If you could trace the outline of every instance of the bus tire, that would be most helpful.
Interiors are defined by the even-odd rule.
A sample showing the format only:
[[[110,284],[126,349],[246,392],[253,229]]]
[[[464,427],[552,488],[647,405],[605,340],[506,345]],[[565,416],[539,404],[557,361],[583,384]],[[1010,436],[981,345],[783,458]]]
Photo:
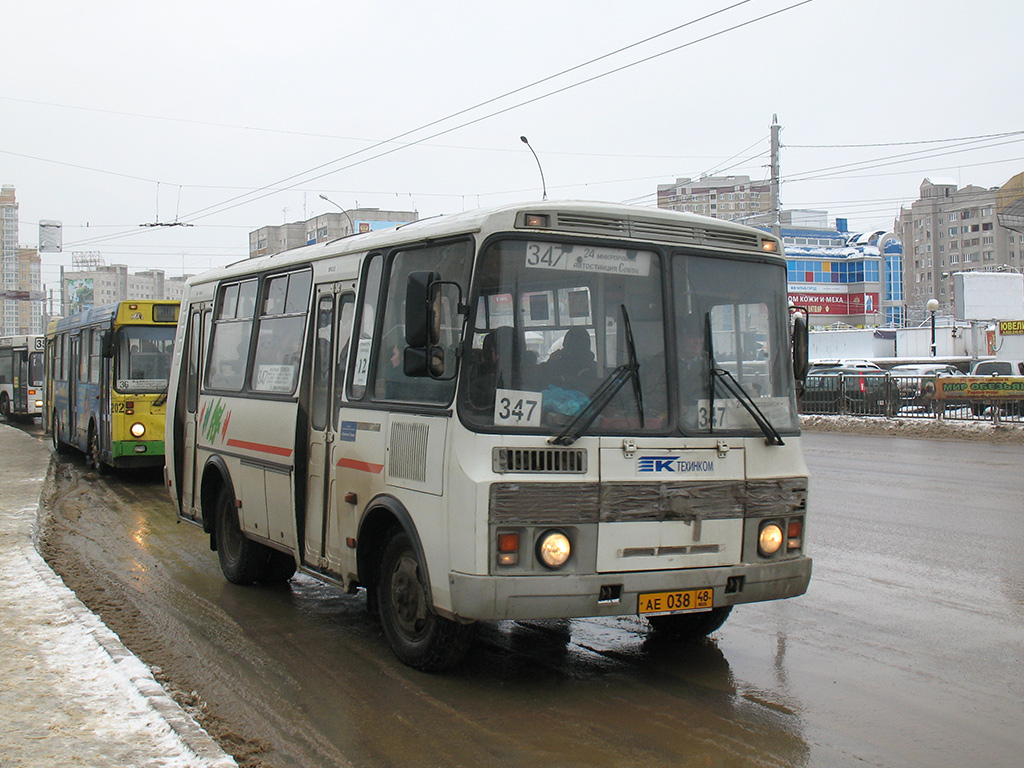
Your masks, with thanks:
[[[11,410],[10,401],[6,393],[2,393],[0,396],[0,416],[4,421],[9,422],[11,421]]]
[[[270,549],[245,537],[240,527],[233,495],[225,484],[218,494],[216,505],[216,536],[218,557],[223,574],[229,582],[240,585],[251,585],[265,575],[269,559]]]
[[[381,563],[380,578],[377,587],[377,599],[380,619],[389,642],[397,657],[406,665],[425,671],[439,671],[452,668],[462,660],[473,638],[474,627],[456,622],[437,615],[428,603],[424,572],[418,556],[407,533],[400,531],[393,535],[385,548]]]
[[[699,613],[658,616],[652,616],[647,619],[653,629],[658,633],[674,637],[683,640],[696,640],[711,634],[722,626],[732,611],[733,606],[726,606]]]
[[[99,475],[104,475],[106,472],[106,466],[101,459],[98,431],[93,423],[89,430],[87,460],[90,467]]]
[[[56,412],[54,412],[51,422],[51,436],[54,452],[58,455],[67,455],[71,447],[59,439],[56,417]]]

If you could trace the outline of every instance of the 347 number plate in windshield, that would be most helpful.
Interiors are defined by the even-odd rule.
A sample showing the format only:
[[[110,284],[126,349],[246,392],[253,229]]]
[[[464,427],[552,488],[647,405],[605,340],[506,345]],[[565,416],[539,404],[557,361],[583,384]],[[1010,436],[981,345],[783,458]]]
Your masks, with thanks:
[[[688,590],[640,594],[638,600],[638,614],[643,615],[664,615],[708,611],[713,608],[713,589],[699,589],[697,590]]]

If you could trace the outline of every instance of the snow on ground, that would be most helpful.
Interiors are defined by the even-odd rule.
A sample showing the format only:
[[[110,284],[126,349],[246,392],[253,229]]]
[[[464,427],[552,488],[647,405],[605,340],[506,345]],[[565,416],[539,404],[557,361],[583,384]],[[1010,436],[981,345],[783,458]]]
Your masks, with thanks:
[[[911,438],[968,441],[982,441],[1024,445],[1024,422],[1002,422],[996,425],[992,421],[974,420],[956,420],[928,418],[894,418],[859,416],[803,415],[801,419],[802,430],[809,432],[838,432]]]

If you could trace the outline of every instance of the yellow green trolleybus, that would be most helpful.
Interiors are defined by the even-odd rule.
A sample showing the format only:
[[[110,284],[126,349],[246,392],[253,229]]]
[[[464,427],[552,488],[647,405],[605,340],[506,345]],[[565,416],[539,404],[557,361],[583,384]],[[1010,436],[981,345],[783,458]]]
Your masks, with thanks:
[[[160,466],[164,460],[164,428],[169,370],[179,307],[178,301],[124,301],[94,308],[51,322],[46,335],[46,390],[45,423],[58,453],[73,447],[85,453],[90,464],[100,473],[108,467],[121,468]]]

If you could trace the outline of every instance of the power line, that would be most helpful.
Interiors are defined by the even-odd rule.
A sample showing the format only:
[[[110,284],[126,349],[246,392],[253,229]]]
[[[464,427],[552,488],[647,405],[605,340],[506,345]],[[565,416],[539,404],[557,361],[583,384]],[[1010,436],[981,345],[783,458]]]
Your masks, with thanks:
[[[664,51],[646,57],[521,102],[435,133],[398,148],[391,149],[321,174],[305,179],[305,183],[358,166],[366,162],[386,156],[402,149],[427,141],[507,112],[608,76],[767,19],[810,3],[815,0],[801,0],[788,6],[704,36]],[[403,133],[378,145],[382,145],[424,130],[560,76],[615,54],[616,51],[522,87]],[[187,214],[184,218],[201,218],[226,211],[244,204],[266,197],[274,193],[267,193],[239,203],[241,196]],[[316,172],[376,148],[371,147],[319,165],[273,183],[283,184],[294,179]],[[743,1],[706,15],[670,30],[675,31],[707,19],[744,4],[750,0]],[[626,50],[647,41],[641,41],[619,50]],[[665,32],[651,38],[660,37]],[[286,188],[293,188],[297,183]],[[264,191],[266,187],[256,191]]]

